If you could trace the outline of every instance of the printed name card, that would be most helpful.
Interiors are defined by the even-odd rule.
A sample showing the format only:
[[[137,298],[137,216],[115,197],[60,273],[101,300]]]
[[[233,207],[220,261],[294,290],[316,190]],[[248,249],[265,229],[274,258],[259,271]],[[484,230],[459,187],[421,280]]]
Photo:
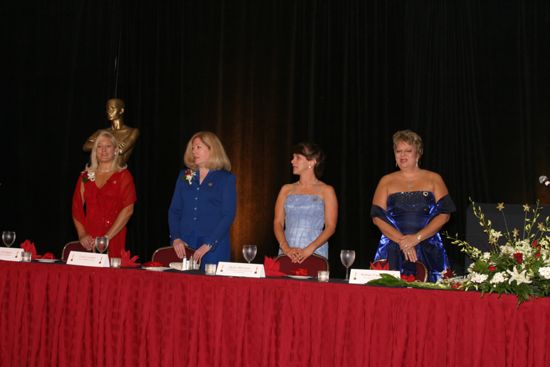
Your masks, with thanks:
[[[354,269],[351,269],[349,279],[349,284],[365,284],[372,280],[381,278],[381,274],[388,274],[400,279],[400,271],[380,270]]]
[[[245,277],[258,278],[265,278],[265,272],[263,264],[242,263],[230,262],[219,262],[216,271],[216,275],[227,276]]]
[[[0,247],[0,260],[13,261],[18,262],[22,261],[22,255],[24,251],[23,249],[19,248],[14,248]]]
[[[74,265],[93,267],[109,267],[109,259],[107,254],[92,253],[88,252],[75,251],[71,251],[67,260],[67,264]]]

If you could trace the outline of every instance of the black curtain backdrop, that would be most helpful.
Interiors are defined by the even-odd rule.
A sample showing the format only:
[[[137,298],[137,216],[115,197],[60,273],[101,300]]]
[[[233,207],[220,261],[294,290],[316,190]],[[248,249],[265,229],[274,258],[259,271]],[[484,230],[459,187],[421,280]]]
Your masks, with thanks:
[[[338,230],[330,242],[330,265],[335,276],[344,274],[339,259],[339,249],[351,248],[357,251],[356,267],[369,267],[380,234],[369,218],[372,195],[380,177],[395,169],[390,136],[398,129],[411,128],[424,137],[425,152],[421,165],[442,175],[459,209],[445,229],[464,235],[468,197],[480,202],[532,203],[539,199],[548,204],[549,196],[537,181],[540,174],[550,175],[549,153],[550,91],[550,2],[543,0],[393,0],[302,1],[187,0],[145,1],[25,0],[0,4],[5,66],[3,70],[3,115],[1,119],[0,227],[17,231],[18,243],[28,238],[38,244],[39,250],[59,253],[64,243],[76,238],[70,212],[72,192],[78,175],[89,158],[80,149],[86,138],[98,128],[107,127],[105,100],[116,95],[126,101],[126,123],[142,132],[129,164],[136,181],[138,200],[129,227],[127,247],[145,262],[157,247],[168,245],[167,210],[186,144],[193,132],[210,129],[220,136],[231,158],[238,185],[238,213],[232,230],[233,260],[241,260],[240,247],[251,242],[261,246],[256,260],[275,255],[278,247],[272,232],[273,205],[280,186],[295,179],[290,173],[290,150],[294,143],[309,139],[322,145],[329,156],[324,180],[335,187],[340,204]],[[456,249],[447,245],[452,262],[460,273],[464,259]]]

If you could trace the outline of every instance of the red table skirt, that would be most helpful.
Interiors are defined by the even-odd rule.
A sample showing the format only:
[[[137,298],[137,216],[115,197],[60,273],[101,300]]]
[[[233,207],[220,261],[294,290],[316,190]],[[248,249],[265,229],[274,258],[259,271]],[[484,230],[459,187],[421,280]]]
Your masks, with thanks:
[[[515,298],[463,292],[386,288],[300,281],[289,279],[249,279],[191,275],[183,273],[163,273],[126,269],[103,269],[39,263],[13,263],[0,261],[0,331],[0,365],[6,366],[321,366],[550,366],[550,298],[538,299],[518,306]]]

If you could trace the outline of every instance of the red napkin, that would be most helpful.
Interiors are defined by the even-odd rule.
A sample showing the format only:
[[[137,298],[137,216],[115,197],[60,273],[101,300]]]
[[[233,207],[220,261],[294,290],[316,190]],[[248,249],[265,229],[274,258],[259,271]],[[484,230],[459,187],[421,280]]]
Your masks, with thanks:
[[[278,277],[285,276],[286,274],[280,271],[280,263],[273,259],[266,256],[264,256],[264,267],[266,276],[271,277]]]
[[[386,260],[380,260],[373,263],[371,261],[370,265],[370,269],[373,270],[390,270],[389,266],[389,262]]]
[[[26,252],[31,252],[32,256],[31,257],[32,260],[38,259],[36,249],[34,243],[27,239],[19,246]]]
[[[55,255],[54,254],[50,252],[46,252],[45,254],[40,257],[40,255],[38,255],[38,258],[47,259],[55,259]]]
[[[162,263],[155,261],[151,261],[143,263],[143,267],[162,267],[163,265]]]
[[[414,282],[415,280],[415,276],[411,274],[409,275],[405,274],[401,274],[401,279],[407,282]]]
[[[132,257],[130,251],[121,250],[121,267],[138,267],[142,264],[136,262],[136,261],[139,257],[136,255]]]
[[[298,268],[294,271],[294,275],[303,276],[308,276],[308,270],[304,268]]]

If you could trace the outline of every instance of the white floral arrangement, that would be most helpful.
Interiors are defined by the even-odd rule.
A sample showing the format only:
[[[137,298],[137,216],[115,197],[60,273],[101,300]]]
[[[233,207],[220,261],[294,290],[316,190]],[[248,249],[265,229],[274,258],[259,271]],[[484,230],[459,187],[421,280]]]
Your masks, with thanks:
[[[504,213],[504,203],[498,203],[497,210],[502,213],[505,226],[505,233],[493,229],[491,220],[487,219],[478,205],[471,201],[474,214],[487,235],[490,249],[488,252],[483,252],[456,236],[446,236],[474,261],[468,268],[466,276],[461,280],[460,284],[452,287],[467,290],[476,290],[484,293],[515,294],[520,303],[536,297],[550,296],[550,217],[540,218],[541,208],[538,201],[534,209],[527,204],[523,205],[524,215],[524,227],[521,231],[516,228],[509,232]]]

